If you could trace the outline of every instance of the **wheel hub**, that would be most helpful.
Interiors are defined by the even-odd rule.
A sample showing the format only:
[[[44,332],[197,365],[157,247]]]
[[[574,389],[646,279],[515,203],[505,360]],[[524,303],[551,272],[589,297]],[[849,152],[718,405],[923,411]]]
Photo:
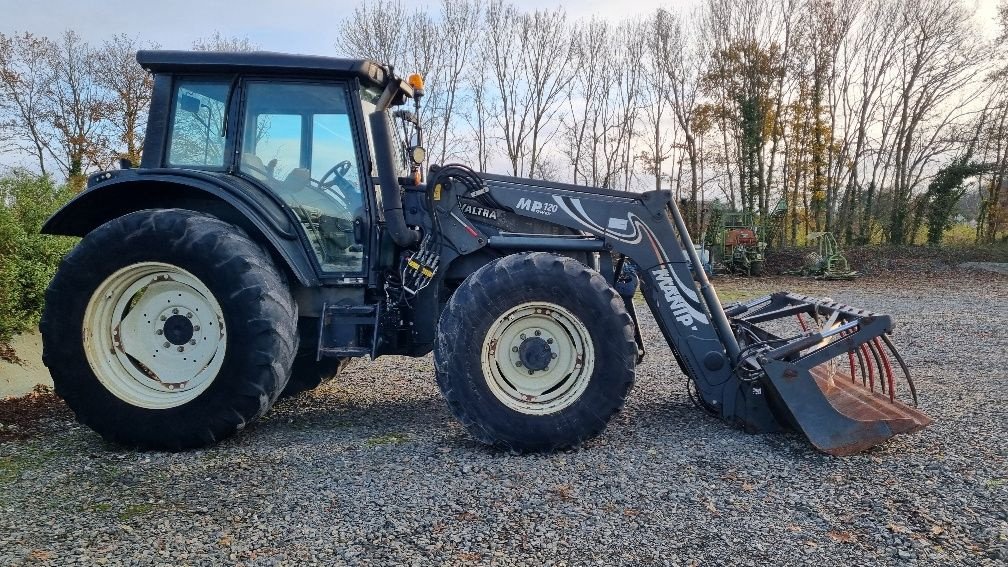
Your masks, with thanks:
[[[545,302],[528,302],[514,307],[500,316],[489,328],[485,337],[481,365],[490,390],[504,404],[518,412],[543,415],[558,412],[574,403],[586,389],[594,367],[592,340],[584,324],[568,310],[556,304]]]
[[[519,346],[519,357],[524,367],[533,372],[544,370],[548,367],[553,355],[552,350],[546,340],[538,336],[524,339]]]
[[[156,409],[176,407],[193,399],[208,388],[223,365],[227,342],[223,311],[207,286],[192,274],[176,266],[154,262],[142,262],[125,267],[110,275],[96,289],[86,309],[82,331],[85,354],[99,381],[114,395],[135,406]]]
[[[194,337],[194,326],[190,319],[182,315],[173,315],[165,320],[163,331],[166,340],[175,345],[179,346],[187,344]]]

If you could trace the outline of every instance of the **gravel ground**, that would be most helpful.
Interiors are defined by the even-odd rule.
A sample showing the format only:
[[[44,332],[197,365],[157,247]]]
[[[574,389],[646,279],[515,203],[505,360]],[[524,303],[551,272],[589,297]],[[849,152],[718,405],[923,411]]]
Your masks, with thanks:
[[[932,279],[925,275],[853,282],[819,282],[795,279],[716,282],[730,299],[776,287],[830,296],[894,315],[900,325],[895,338],[916,374],[923,408],[936,423],[919,434],[900,437],[869,453],[837,459],[816,452],[798,435],[750,436],[705,416],[689,404],[682,378],[649,316],[643,323],[650,354],[638,370],[638,382],[628,404],[603,435],[578,451],[520,457],[489,450],[472,442],[450,416],[433,383],[431,360],[387,357],[370,366],[357,362],[338,382],[277,406],[260,425],[211,449],[179,454],[130,452],[109,446],[58,410],[43,418],[34,437],[0,442],[0,564],[300,564],[373,565],[798,564],[1005,564],[1008,560],[1008,392],[1005,369],[1008,356],[1008,277],[959,274]]]

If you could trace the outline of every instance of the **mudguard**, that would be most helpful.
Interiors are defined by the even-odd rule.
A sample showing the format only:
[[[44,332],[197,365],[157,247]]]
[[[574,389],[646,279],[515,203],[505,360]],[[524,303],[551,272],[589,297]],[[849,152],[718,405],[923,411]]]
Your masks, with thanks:
[[[41,233],[83,237],[103,223],[134,211],[156,208],[185,208],[211,214],[243,228],[259,241],[267,243],[274,253],[281,258],[300,283],[307,287],[315,287],[321,283],[292,214],[276,196],[236,176],[188,170],[166,169],[129,169],[97,173],[89,177],[87,189],[64,206],[48,219],[41,229]]]

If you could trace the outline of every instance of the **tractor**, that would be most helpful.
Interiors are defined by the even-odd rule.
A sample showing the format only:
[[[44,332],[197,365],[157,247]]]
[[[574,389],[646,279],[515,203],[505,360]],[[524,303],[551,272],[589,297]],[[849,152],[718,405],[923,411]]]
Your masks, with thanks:
[[[713,258],[717,271],[748,276],[762,276],[765,260],[765,251],[767,244],[761,237],[760,229],[755,221],[755,215],[750,211],[737,212],[714,209],[706,238],[712,243]]]
[[[139,51],[137,61],[153,75],[153,91],[141,162],[90,175],[85,190],[46,222],[43,232],[82,237],[62,262],[48,290],[42,323],[44,357],[57,391],[80,420],[110,442],[145,449],[182,450],[207,446],[233,435],[264,415],[276,400],[332,380],[350,358],[433,355],[435,379],[451,412],[476,440],[518,453],[575,447],[599,434],[628,398],[644,350],[634,299],[638,282],[698,408],[751,433],[798,430],[823,452],[851,454],[928,425],[928,416],[896,398],[896,373],[904,373],[917,405],[908,369],[890,339],[891,317],[836,302],[784,292],[728,305],[720,304],[669,191],[628,192],[482,173],[460,164],[429,165],[417,113],[424,90],[422,76],[398,77],[392,67],[367,60],[269,53],[158,51]]]

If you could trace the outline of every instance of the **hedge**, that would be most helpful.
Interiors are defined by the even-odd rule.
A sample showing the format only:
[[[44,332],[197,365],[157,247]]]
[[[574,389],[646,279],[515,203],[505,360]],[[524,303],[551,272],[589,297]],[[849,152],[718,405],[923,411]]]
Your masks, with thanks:
[[[65,186],[57,186],[51,178],[20,171],[14,171],[0,177],[0,344],[9,341],[13,335],[31,330],[37,325],[44,305],[44,293],[60,261],[76,242],[74,238],[48,236],[39,234],[39,230],[46,219],[73,196],[73,192]]]

